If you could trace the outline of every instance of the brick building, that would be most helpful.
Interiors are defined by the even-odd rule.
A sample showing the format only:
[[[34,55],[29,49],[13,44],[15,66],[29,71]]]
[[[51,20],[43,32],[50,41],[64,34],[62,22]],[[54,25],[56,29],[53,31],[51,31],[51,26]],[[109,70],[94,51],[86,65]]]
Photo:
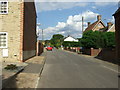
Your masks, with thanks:
[[[95,31],[100,31],[101,29],[106,27],[101,19],[101,15],[98,15],[97,17],[97,21],[91,24],[92,23],[88,22],[88,26],[85,30],[85,32],[90,30]]]
[[[0,26],[1,24],[0,33],[0,62],[1,60],[6,61],[22,61],[27,59],[36,55],[36,36],[36,11],[34,1],[32,2],[24,2],[24,0],[19,0],[19,2],[11,2],[8,0],[7,1],[3,0],[4,1],[0,1]]]
[[[119,61],[120,63],[120,6],[119,9],[115,12],[114,16],[115,20],[115,29],[116,31],[115,30],[116,40],[116,46],[117,58]]]
[[[106,27],[101,29],[103,32],[115,32],[115,24],[111,23],[113,22],[108,22]]]
[[[85,30],[85,31],[89,31],[90,30],[95,31],[108,32],[115,32],[115,26],[112,22],[108,22],[106,27],[102,20],[101,17],[102,19],[101,15],[98,15],[97,17],[97,21],[91,24],[92,23],[88,22],[88,26]]]

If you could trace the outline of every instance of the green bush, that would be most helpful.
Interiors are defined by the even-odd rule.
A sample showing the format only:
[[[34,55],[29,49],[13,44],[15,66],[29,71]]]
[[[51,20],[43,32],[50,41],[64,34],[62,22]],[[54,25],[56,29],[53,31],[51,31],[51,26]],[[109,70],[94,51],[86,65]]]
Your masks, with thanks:
[[[95,31],[89,30],[91,31],[84,32],[83,36],[80,42],[81,42],[82,46],[82,47],[87,48],[110,48],[115,47],[115,33],[113,32],[105,32]]]
[[[16,65],[12,64],[8,65],[3,69],[10,70],[14,70],[18,68]]]
[[[64,39],[64,36],[60,34],[57,34],[53,35],[50,41],[51,45],[57,48],[61,47],[62,44]]]
[[[65,47],[80,47],[80,42],[76,42],[64,41],[62,45]]]

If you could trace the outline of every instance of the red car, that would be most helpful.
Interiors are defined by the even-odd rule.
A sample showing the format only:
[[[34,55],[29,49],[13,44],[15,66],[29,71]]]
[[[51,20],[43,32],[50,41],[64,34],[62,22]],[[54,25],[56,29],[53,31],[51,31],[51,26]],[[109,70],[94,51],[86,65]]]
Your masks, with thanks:
[[[53,48],[50,46],[49,45],[46,49],[49,51],[52,51]]]

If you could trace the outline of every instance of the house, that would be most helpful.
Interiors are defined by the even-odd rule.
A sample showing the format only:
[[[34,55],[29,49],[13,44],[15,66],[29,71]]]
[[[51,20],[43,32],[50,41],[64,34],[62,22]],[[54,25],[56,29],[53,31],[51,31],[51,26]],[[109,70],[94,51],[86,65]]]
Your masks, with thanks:
[[[24,0],[19,0],[16,2],[12,2],[8,0],[2,0],[4,1],[0,1],[0,26],[1,24],[0,33],[0,61],[23,61],[32,57],[36,55],[36,43],[37,39],[36,32],[36,10],[34,1],[32,2],[24,2]]]
[[[94,31],[101,31],[101,29],[106,27],[102,21],[101,19],[101,15],[98,15],[97,17],[97,21],[91,24],[92,23],[88,22],[88,26],[85,30],[84,32],[91,30]]]
[[[101,29],[101,31],[106,32],[115,32],[115,24],[111,23],[113,22],[108,22],[106,27]]]
[[[107,25],[107,32],[115,32],[115,24],[114,24],[110,22],[108,22]]]
[[[116,54],[118,61],[119,64],[120,60],[120,6],[117,11],[116,11],[114,15],[113,13],[113,15],[115,19],[115,29],[116,31],[115,30],[116,43],[116,50],[117,56]]]
[[[77,42],[79,41],[79,40],[69,35],[63,40],[65,41],[69,41],[74,42],[72,41]]]

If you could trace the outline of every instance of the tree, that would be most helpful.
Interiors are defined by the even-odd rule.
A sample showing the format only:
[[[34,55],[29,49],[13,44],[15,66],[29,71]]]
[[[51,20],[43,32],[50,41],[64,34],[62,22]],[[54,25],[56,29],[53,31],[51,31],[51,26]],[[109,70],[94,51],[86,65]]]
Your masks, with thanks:
[[[64,36],[60,34],[57,34],[53,35],[50,41],[53,46],[57,48],[61,47],[62,44],[64,39]]]
[[[45,40],[45,46],[51,46],[50,40]]]
[[[105,32],[95,31],[89,30],[91,31],[84,32],[83,36],[80,42],[81,42],[82,46],[82,47],[87,48],[102,48],[113,47],[115,44],[115,37],[113,32]]]
[[[107,41],[106,47],[110,48],[114,48],[115,46],[115,33],[113,32],[109,32],[105,33],[105,34],[107,38],[106,42]]]
[[[64,41],[62,45],[65,47],[80,47],[80,42],[76,42],[72,41],[74,42],[68,41]]]

